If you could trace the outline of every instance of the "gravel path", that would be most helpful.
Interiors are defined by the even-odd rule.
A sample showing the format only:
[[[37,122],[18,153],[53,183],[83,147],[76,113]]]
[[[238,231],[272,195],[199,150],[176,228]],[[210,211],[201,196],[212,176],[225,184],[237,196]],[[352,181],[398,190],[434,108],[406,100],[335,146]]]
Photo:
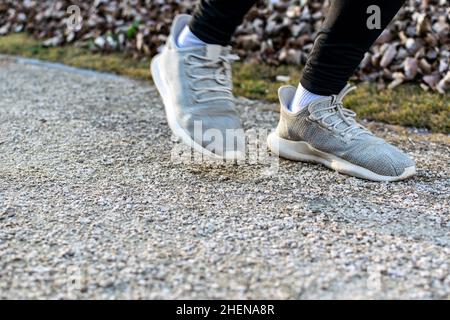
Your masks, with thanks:
[[[161,102],[155,89],[148,84],[121,78],[20,63],[3,58],[0,62],[0,298],[162,298],[252,298],[296,299],[301,298],[433,298],[450,299],[450,169],[450,137],[370,123],[371,129],[396,144],[400,144],[418,161],[418,176],[411,180],[399,183],[372,183],[341,175],[316,165],[296,163],[280,160],[278,170],[268,170],[268,164],[217,164],[175,163],[170,159],[174,143],[167,127]],[[246,128],[273,128],[278,118],[273,106],[240,99],[242,115]]]

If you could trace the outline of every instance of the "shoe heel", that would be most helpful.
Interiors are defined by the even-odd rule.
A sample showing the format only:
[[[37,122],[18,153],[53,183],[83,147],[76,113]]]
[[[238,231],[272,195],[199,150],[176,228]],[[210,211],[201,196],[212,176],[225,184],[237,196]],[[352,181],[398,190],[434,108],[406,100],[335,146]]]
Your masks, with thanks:
[[[159,54],[152,59],[150,69],[152,79],[161,96],[164,97],[166,92],[163,76],[161,72],[160,65],[161,55]]]
[[[300,141],[292,141],[281,138],[274,132],[268,136],[267,144],[269,148],[272,152],[278,156],[289,160],[316,163],[318,163],[317,155],[310,151],[310,146],[306,142]]]

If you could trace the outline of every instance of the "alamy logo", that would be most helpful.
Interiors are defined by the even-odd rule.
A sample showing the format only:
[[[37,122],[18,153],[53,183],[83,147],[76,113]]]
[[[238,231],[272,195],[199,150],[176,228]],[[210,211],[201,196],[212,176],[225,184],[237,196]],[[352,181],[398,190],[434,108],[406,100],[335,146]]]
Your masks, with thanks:
[[[72,31],[77,31],[81,30],[83,21],[83,18],[81,14],[81,10],[79,6],[75,5],[72,5],[68,7],[66,12],[70,15],[67,20],[67,28]]]
[[[269,131],[265,129],[251,130],[246,131],[242,130],[226,130],[226,133],[216,129],[211,129],[203,130],[202,121],[194,121],[194,141],[209,141],[208,145],[200,148],[195,146],[196,142],[193,141],[189,144],[180,143],[179,138],[173,137],[174,144],[171,151],[171,162],[174,164],[201,164],[210,163],[222,164],[225,162],[240,165],[260,165],[264,175],[272,176],[278,172],[279,166],[279,157],[273,154],[268,151],[267,140]],[[210,154],[223,154],[227,152],[226,150],[235,150],[235,157],[225,159],[220,156],[215,157]]]
[[[370,15],[367,20],[367,28],[370,30],[379,29],[377,30],[381,29],[381,8],[376,5],[372,5],[367,8],[367,14],[371,14]]]

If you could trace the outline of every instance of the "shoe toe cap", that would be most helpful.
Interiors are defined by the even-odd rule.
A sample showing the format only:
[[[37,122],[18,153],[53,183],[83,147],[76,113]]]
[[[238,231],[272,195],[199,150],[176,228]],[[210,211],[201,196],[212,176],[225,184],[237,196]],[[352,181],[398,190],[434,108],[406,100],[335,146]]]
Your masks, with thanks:
[[[391,169],[390,176],[400,176],[404,173],[407,168],[415,167],[415,163],[409,156],[399,149],[387,143],[383,153],[384,157],[388,159],[387,163],[389,163]]]
[[[403,175],[408,168],[415,168],[415,163],[409,156],[397,148],[387,143],[382,144],[372,144],[364,146],[355,151],[351,161],[375,173],[383,176],[396,177]]]

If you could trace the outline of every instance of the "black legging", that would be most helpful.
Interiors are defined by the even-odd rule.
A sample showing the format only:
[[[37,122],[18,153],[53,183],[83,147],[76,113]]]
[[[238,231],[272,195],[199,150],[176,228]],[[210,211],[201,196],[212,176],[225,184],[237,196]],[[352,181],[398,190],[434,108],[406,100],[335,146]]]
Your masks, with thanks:
[[[313,93],[321,95],[330,95],[338,93],[345,85],[363,58],[365,53],[400,9],[405,0],[331,0],[331,7],[317,38],[313,49],[308,59],[301,81],[302,86]],[[202,0],[195,12],[190,27],[193,33],[203,41],[212,44],[227,45],[237,27],[243,20],[245,15],[258,0]],[[377,5],[381,10],[381,29],[368,29],[367,21],[371,14],[366,11],[370,5]]]

